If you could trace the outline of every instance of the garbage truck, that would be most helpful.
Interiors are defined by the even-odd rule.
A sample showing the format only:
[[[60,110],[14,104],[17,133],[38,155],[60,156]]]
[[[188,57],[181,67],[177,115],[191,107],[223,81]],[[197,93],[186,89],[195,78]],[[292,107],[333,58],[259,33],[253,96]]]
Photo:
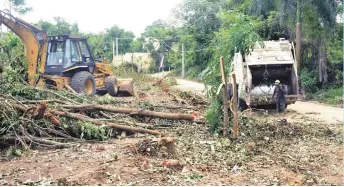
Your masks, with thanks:
[[[286,105],[294,104],[298,98],[299,90],[297,68],[294,45],[283,38],[281,38],[277,41],[261,41],[256,43],[249,55],[242,55],[240,52],[235,54],[232,64],[235,72],[235,76],[237,85],[238,103],[241,110],[248,108],[248,106],[256,108],[261,107],[276,107],[276,101],[272,97],[275,87],[274,80],[279,80],[284,87],[287,93],[286,98]],[[232,84],[228,84],[228,90],[231,99]]]

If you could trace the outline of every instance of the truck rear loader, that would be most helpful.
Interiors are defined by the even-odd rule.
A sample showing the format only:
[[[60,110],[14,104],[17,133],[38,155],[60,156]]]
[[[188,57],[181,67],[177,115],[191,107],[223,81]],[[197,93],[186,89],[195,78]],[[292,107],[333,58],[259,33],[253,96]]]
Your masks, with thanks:
[[[279,80],[284,87],[287,93],[286,96],[286,104],[294,104],[298,98],[299,90],[297,70],[297,66],[295,58],[295,52],[293,44],[282,38],[278,41],[271,41],[257,42],[250,54],[244,56],[240,53],[236,53],[232,63],[235,73],[237,83],[239,103],[239,108],[242,110],[248,107],[261,107],[276,106],[276,101],[272,97],[275,88],[274,81]]]

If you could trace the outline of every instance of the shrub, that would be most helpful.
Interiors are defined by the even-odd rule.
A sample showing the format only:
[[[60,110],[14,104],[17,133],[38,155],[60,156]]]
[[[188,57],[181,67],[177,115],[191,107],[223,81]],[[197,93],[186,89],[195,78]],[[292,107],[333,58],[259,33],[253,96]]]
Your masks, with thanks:
[[[301,85],[305,92],[315,93],[318,89],[317,87],[316,74],[314,71],[310,71],[307,69],[303,69],[301,72]]]

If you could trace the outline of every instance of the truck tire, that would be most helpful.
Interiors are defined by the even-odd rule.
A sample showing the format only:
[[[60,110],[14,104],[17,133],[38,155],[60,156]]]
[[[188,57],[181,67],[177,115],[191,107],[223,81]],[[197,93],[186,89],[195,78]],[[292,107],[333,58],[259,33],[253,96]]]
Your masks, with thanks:
[[[96,92],[96,89],[94,77],[93,75],[86,71],[82,71],[75,73],[71,80],[70,84],[71,88],[77,92],[79,94],[84,94],[94,96]]]
[[[240,111],[243,112],[244,110],[248,109],[248,106],[245,100],[241,98],[239,98],[239,106],[238,106]]]
[[[107,94],[107,90],[96,90],[96,95],[103,96]]]
[[[238,102],[238,107],[241,112],[247,109],[248,107],[246,103],[246,101],[239,97]],[[232,85],[233,84],[229,83],[227,85],[227,91],[229,100],[231,100],[233,95],[232,92]],[[238,93],[238,85],[237,87],[237,95]]]
[[[118,80],[113,76],[109,76],[105,81],[105,85],[106,89],[109,94],[109,95],[113,96],[117,96],[118,92]]]

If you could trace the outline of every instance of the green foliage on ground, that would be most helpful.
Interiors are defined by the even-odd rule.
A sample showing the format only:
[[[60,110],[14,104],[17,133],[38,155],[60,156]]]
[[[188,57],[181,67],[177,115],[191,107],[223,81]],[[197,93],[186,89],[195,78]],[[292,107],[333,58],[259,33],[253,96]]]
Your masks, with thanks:
[[[208,108],[206,112],[205,119],[206,117],[207,122],[210,126],[210,131],[214,133],[218,133],[219,135],[220,124],[222,124],[222,112],[221,107],[222,109],[222,103],[220,99],[216,99],[218,100],[213,100],[211,104]]]
[[[315,99],[321,102],[332,105],[337,106],[343,107],[343,87],[338,87],[340,88],[331,88],[323,90],[321,90],[312,95],[314,99]]]
[[[110,136],[111,135],[110,128],[103,126],[96,126],[93,124],[86,122],[76,121],[72,122],[74,121],[64,119],[64,127],[73,137],[77,137],[81,139],[90,140],[100,140],[100,141],[108,139]]]
[[[301,83],[303,86],[304,91],[307,93],[313,93],[317,91],[318,90],[317,86],[316,75],[315,71],[310,71],[307,69],[303,69],[301,72]]]

